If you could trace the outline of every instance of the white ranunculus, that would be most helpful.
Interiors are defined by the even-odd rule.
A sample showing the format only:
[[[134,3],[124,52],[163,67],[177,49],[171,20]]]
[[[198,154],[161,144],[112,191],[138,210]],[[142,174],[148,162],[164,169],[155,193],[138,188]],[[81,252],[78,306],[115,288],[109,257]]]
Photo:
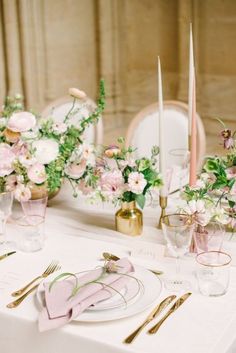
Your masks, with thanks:
[[[58,155],[59,151],[59,147],[58,143],[54,140],[50,139],[43,139],[35,141],[32,144],[32,146],[35,150],[35,157],[39,163],[44,164],[48,164],[56,159]]]
[[[17,112],[12,114],[8,121],[7,125],[8,129],[9,129],[15,132],[24,132],[28,131],[32,129],[36,126],[36,119],[34,115],[31,113],[26,111],[24,112]]]

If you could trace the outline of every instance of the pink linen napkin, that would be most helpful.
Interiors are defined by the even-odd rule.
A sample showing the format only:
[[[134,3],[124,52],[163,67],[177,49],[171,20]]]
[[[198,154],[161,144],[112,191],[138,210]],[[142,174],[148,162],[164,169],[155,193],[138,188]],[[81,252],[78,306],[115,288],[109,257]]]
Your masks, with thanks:
[[[129,277],[121,275],[134,271],[132,264],[125,258],[114,262],[118,269],[117,273],[108,273],[103,277],[99,281],[109,286],[103,286],[100,284],[94,283],[90,283],[80,289],[78,293],[73,298],[67,299],[71,296],[72,290],[75,284],[75,279],[72,277],[66,280],[56,282],[50,291],[49,290],[50,283],[45,283],[44,287],[45,291],[45,306],[39,315],[38,324],[40,332],[60,327],[71,321],[84,311],[88,307],[101,301],[109,298],[114,295],[123,288],[129,279]],[[99,279],[98,278],[102,273],[102,269],[99,268],[88,272],[84,275],[77,278],[80,285]],[[113,264],[112,260],[109,264]]]

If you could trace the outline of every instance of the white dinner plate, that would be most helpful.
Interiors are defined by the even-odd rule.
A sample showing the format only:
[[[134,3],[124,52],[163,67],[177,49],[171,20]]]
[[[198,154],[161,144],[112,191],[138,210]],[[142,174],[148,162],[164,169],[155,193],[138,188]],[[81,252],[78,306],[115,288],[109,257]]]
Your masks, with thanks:
[[[131,286],[125,289],[127,295],[129,295],[127,305],[123,305],[125,303],[119,300],[116,294],[113,298],[99,303],[101,307],[90,307],[90,308],[86,310],[73,321],[88,322],[95,322],[108,321],[120,319],[135,315],[143,311],[154,303],[159,296],[161,292],[162,288],[162,283],[158,276],[155,275],[151,272],[140,266],[135,265],[135,271],[132,275],[137,279],[141,281],[143,286],[141,292],[139,289],[137,292],[137,287]],[[44,306],[43,297],[43,292],[44,288],[43,283],[53,280],[56,276],[53,274],[42,282],[41,283],[36,293],[36,297],[37,301],[41,307]],[[107,304],[108,307],[102,307]],[[129,282],[137,282],[132,280]],[[113,304],[115,303],[118,304],[117,306]],[[129,290],[132,291],[128,294]],[[109,308],[110,304],[112,307]]]
[[[86,309],[88,311],[92,311],[109,310],[111,309],[125,307],[138,300],[138,297],[143,294],[143,289],[139,282],[134,278],[130,278],[130,279],[122,290],[120,290],[120,294],[117,293],[110,298],[99,302],[94,305],[93,305]]]

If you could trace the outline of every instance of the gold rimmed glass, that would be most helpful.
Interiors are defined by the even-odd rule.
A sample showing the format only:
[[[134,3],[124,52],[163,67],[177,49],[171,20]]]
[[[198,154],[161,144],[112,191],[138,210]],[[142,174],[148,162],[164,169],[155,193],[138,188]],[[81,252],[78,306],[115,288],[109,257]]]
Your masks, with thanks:
[[[230,277],[230,272],[231,256],[223,252],[219,251],[211,251],[198,254],[196,258],[197,266],[197,275],[199,290],[203,295],[208,296],[215,297],[224,295],[227,291],[229,285]]]
[[[189,249],[195,226],[190,217],[186,215],[182,214],[171,214],[163,217],[162,222],[162,226],[164,237],[166,241],[168,250],[170,254],[176,259],[176,268],[175,275],[171,278],[165,280],[165,285],[167,289],[175,291],[188,290],[190,286],[190,283],[183,279],[180,272],[180,263],[179,259],[189,252]]]
[[[13,194],[12,192],[2,192],[4,193],[0,193],[0,243],[5,245],[7,244],[6,233],[6,224],[7,220],[10,216],[12,212]]]
[[[45,236],[44,235],[44,228],[45,218],[41,216],[35,215],[31,215],[29,216],[25,216],[21,218],[16,221],[18,232],[19,230],[19,236],[18,245],[19,249],[25,252],[33,252],[38,251],[42,249],[44,245]]]

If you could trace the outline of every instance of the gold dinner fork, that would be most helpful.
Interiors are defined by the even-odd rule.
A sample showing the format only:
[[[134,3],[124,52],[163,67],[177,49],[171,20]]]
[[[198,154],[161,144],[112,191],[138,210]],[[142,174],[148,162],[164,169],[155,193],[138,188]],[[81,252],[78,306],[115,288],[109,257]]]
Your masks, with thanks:
[[[40,283],[38,283],[27,291],[26,293],[14,301],[8,304],[7,307],[10,308],[14,308],[18,306],[26,297],[38,287]],[[53,262],[52,262],[41,276],[37,277],[37,279],[42,278],[44,278],[61,268],[58,264],[59,263],[55,261]],[[32,281],[26,286],[22,289],[26,290],[24,289],[27,287],[28,289],[29,285],[30,285],[35,282],[36,278],[34,281]]]
[[[58,261],[54,261],[56,260],[52,261],[43,273],[39,276],[35,278],[25,286],[22,288],[12,293],[11,295],[15,297],[22,295],[33,283],[42,278],[46,278],[49,275],[55,271],[58,266]]]

